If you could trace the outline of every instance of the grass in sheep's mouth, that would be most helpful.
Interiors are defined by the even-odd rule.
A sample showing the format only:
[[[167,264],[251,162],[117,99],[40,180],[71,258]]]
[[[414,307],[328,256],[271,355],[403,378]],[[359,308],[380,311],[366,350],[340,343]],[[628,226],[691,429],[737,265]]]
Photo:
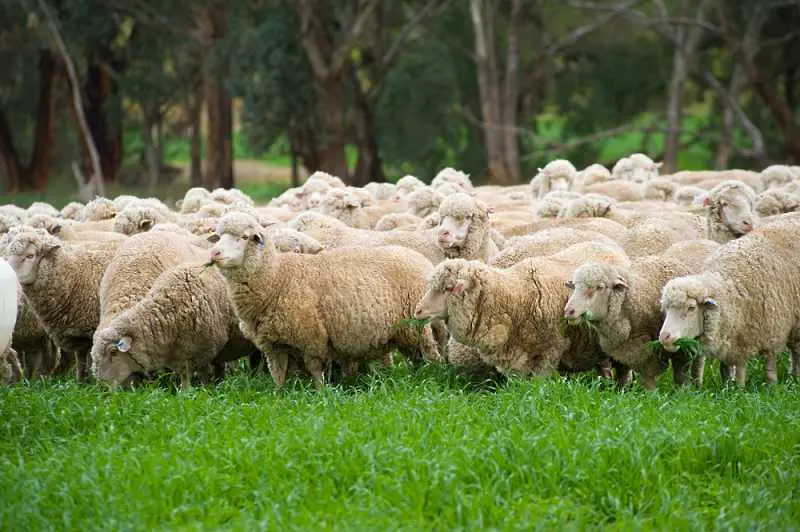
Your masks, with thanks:
[[[211,267],[215,265],[215,262],[213,261],[209,261],[205,263],[202,265],[206,268]]]
[[[570,319],[566,318],[562,318],[562,323],[566,325],[582,327],[583,328],[590,332],[596,332],[596,328],[595,324],[591,320],[592,316],[591,311],[588,310],[581,313],[578,318],[576,322],[572,323]]]
[[[428,320],[411,317],[411,318],[401,319],[394,323],[392,327],[396,328],[405,327],[411,327],[415,329],[421,333],[424,327]]]
[[[705,354],[705,348],[698,340],[691,338],[680,338],[675,343],[679,351],[689,355],[692,360],[696,359],[697,357]],[[655,353],[659,353],[665,351],[662,343],[659,340],[655,340],[648,343],[647,346],[649,350]]]

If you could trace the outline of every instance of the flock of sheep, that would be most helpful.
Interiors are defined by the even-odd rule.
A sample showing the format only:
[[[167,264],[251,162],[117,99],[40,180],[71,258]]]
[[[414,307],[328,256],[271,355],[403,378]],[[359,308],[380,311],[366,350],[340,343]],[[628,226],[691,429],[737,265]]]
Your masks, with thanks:
[[[318,171],[303,184],[260,207],[239,190],[192,188],[172,209],[157,199],[128,196],[70,204],[61,210],[36,202],[27,209],[5,204],[0,212],[0,377],[5,383],[62,374],[75,366],[78,382],[91,376],[116,388],[146,379],[165,369],[181,374],[181,386],[223,378],[227,363],[246,356],[255,372],[265,365],[278,387],[290,375],[309,376],[315,385],[368,370],[372,362],[390,365],[397,350],[413,363],[423,360],[451,364],[472,375],[516,374],[537,375],[594,371],[624,387],[636,371],[647,390],[671,362],[676,383],[702,380],[706,355],[718,359],[723,376],[744,385],[748,358],[764,356],[767,382],[777,381],[776,358],[787,349],[792,353],[792,374],[800,375],[800,212],[800,167],[773,165],[761,171],[688,171],[659,176],[660,165],[639,152],[619,160],[612,171],[596,164],[579,171],[567,160],[551,160],[528,184],[512,187],[474,186],[466,174],[446,167],[428,185],[410,175],[393,184],[371,183],[363,188],[346,187],[340,179]]]

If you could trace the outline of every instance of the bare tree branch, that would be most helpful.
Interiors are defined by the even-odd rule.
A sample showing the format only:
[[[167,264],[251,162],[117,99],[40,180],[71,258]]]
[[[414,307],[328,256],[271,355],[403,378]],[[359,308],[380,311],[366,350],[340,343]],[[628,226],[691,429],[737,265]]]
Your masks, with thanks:
[[[61,55],[69,76],[76,114],[89,152],[93,173],[89,181],[89,191],[85,192],[84,186],[80,189],[82,194],[93,194],[104,195],[104,183],[99,154],[86,118],[83,105],[80,83],[73,62],[59,31],[49,8],[44,0],[38,0],[38,4],[46,19],[52,37]],[[93,199],[83,197],[85,201]]]
[[[379,3],[379,0],[366,0],[366,5],[360,8],[342,43],[339,45],[332,55],[329,69],[335,72],[340,71],[355,45],[361,36],[367,21]]]
[[[403,28],[390,46],[388,50],[381,60],[382,69],[388,69],[394,61],[406,39],[413,29],[417,26],[437,7],[441,8],[447,5],[452,0],[443,0],[439,6],[440,0],[430,0],[422,9],[417,12]]]
[[[643,0],[631,0],[626,3],[616,7],[615,9],[610,10],[609,14],[592,23],[587,24],[578,28],[562,39],[548,47],[547,52],[548,56],[553,56],[560,50],[576,43],[584,37],[598,29],[615,17],[621,14],[626,10],[641,2]]]

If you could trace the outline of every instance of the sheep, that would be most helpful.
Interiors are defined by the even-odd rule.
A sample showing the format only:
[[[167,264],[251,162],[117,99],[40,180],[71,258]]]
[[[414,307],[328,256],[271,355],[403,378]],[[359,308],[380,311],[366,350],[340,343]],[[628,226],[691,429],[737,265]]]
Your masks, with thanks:
[[[587,194],[582,197],[567,202],[558,214],[558,219],[582,218],[605,217],[615,204],[615,200],[611,197],[599,194]]]
[[[792,353],[792,374],[800,376],[800,323],[798,319],[800,304],[800,248],[797,237],[800,232],[800,217],[794,217],[766,224],[720,247],[706,264],[702,273],[676,278],[667,283],[662,291],[661,305],[665,318],[658,338],[666,351],[675,352],[680,339],[697,339],[706,349],[708,354],[726,365],[735,367],[736,381],[741,386],[745,385],[747,360],[757,352],[765,357],[766,382],[777,382],[776,355],[788,346]]]
[[[581,197],[581,194],[567,191],[553,191],[536,200],[535,204],[534,213],[537,218],[553,218],[557,217],[562,208],[570,201]]]
[[[254,207],[254,201],[247,195],[237,188],[223,189],[225,188],[215,188],[209,195],[209,201],[240,207]]]
[[[596,163],[586,167],[577,174],[576,180],[580,185],[580,190],[583,190],[584,187],[595,183],[605,182],[611,179],[611,172],[603,165]]]
[[[105,268],[99,287],[99,318],[97,330],[102,328],[119,313],[133,306],[145,296],[157,278],[171,266],[194,260],[201,260],[207,254],[207,250],[194,244],[193,237],[188,239],[166,232],[146,232],[130,236],[118,249],[115,255]]]
[[[420,254],[399,247],[338,249],[315,255],[276,253],[270,236],[253,218],[241,213],[228,213],[219,222],[217,229],[219,240],[210,253],[211,260],[227,280],[231,299],[245,336],[267,355],[271,373],[277,386],[283,386],[287,360],[271,355],[271,344],[287,345],[302,352],[303,361],[317,388],[323,386],[323,368],[330,361],[352,362],[381,358],[395,346],[412,359],[423,351],[438,359],[438,352],[429,335],[419,334],[410,328],[394,326],[400,321],[412,316],[414,304],[425,291],[425,280],[432,269],[430,262]],[[423,346],[427,339],[434,345]]]
[[[762,217],[773,216],[784,213],[794,212],[800,209],[800,196],[795,195],[778,188],[769,188],[757,196],[754,202],[754,208],[758,215]]]
[[[370,229],[373,225],[362,206],[361,198],[350,188],[333,188],[328,191],[322,201],[322,213],[326,215],[337,219],[352,227],[362,229]]]
[[[530,182],[532,197],[542,198],[549,193],[555,191],[561,192],[570,190],[575,179],[577,171],[573,164],[569,161],[564,159],[555,159],[544,166]]]
[[[663,163],[655,163],[651,158],[644,154],[640,153],[633,153],[627,157],[628,161],[627,169],[629,173],[624,177],[631,181],[644,184],[652,179],[657,178],[659,174],[659,170]]]
[[[682,240],[702,238],[705,234],[701,217],[691,217],[679,216],[675,215],[669,217],[661,216],[648,219],[630,228],[621,242],[624,250],[630,257],[639,257],[659,254],[663,252],[673,244]]]
[[[708,232],[708,238],[723,244],[748,233],[753,229],[756,223],[753,206],[756,196],[752,188],[742,182],[734,180],[729,180],[721,183],[712,189],[703,201],[703,207],[707,209]]]
[[[443,187],[454,186],[456,192],[460,192],[473,193],[473,187],[469,175],[463,172],[450,167],[446,167],[438,172],[431,182],[431,188],[438,189]],[[443,195],[447,195],[451,192],[445,193],[443,191]]]
[[[344,182],[338,177],[334,176],[323,171],[316,171],[307,178],[306,183],[316,180],[320,180],[325,182],[329,187],[334,188],[339,188],[345,186]]]
[[[86,231],[76,230],[77,224],[68,222],[63,219],[54,217],[44,214],[38,214],[31,217],[28,222],[28,225],[33,228],[40,228],[64,241],[121,241],[127,239],[126,235],[105,231]]]
[[[75,221],[79,221],[85,206],[81,203],[73,201],[69,203],[61,209],[60,214],[61,217],[67,219]]]
[[[119,211],[123,209],[130,204],[140,201],[138,197],[131,195],[119,195],[112,200],[112,202],[117,209]]]
[[[148,231],[152,229],[155,224],[176,222],[177,217],[173,215],[166,216],[161,210],[150,205],[139,203],[133,203],[120,211],[115,218],[114,227],[114,231],[129,236]]]
[[[497,269],[476,260],[450,259],[438,265],[429,278],[427,290],[416,306],[415,318],[430,320],[444,320],[453,340],[475,351],[483,362],[504,374],[515,373],[546,376],[558,370],[577,372],[593,369],[605,357],[587,330],[575,330],[565,335],[560,326],[560,317],[567,295],[562,276],[538,272],[537,259],[528,259],[508,269]]]
[[[182,390],[188,389],[193,373],[213,363],[218,367],[226,361],[246,356],[255,351],[254,345],[247,349],[227,292],[227,284],[219,271],[198,263],[187,263],[173,266],[158,277],[143,298],[114,317],[95,333],[91,354],[93,375],[113,387],[126,385],[136,373],[149,373],[162,369],[170,369],[180,373]]]
[[[27,218],[27,211],[19,206],[10,204],[0,205],[0,215],[2,215],[15,224],[19,224],[24,222]]]
[[[370,182],[365,185],[363,189],[371,194],[377,200],[388,200],[394,193],[395,185],[391,183],[384,183]]]
[[[22,372],[15,352],[12,348],[12,338],[17,320],[18,312],[18,281],[14,270],[5,259],[0,258],[0,355],[6,359],[6,365],[14,370],[19,369],[19,371],[4,372],[4,380],[8,381],[16,376],[21,378]]]
[[[791,166],[778,164],[776,165],[771,165],[763,169],[760,175],[764,186],[765,191],[775,188],[779,188],[795,180]]]
[[[425,187],[425,183],[420,180],[416,177],[411,175],[405,175],[396,182],[395,189],[395,193],[392,199],[398,200],[420,188]]]
[[[658,333],[661,323],[659,296],[664,285],[671,279],[690,273],[690,269],[681,262],[661,257],[644,257],[633,260],[630,268],[621,268],[613,265],[595,262],[587,262],[575,270],[566,286],[573,292],[564,308],[564,316],[570,325],[578,325],[582,319],[586,319],[597,333],[599,343],[603,352],[641,374],[643,387],[651,391],[656,385],[655,379],[665,370],[668,362],[672,362],[676,384],[682,384],[691,365],[691,361],[684,352],[663,353],[649,349],[648,344]],[[703,380],[699,363],[695,369],[695,376],[699,385]]]
[[[447,258],[459,258],[488,260],[498,252],[497,247],[489,234],[489,216],[488,207],[482,202],[471,197],[463,192],[446,197],[439,207],[440,222],[437,237],[439,246]]]
[[[352,228],[338,220],[314,212],[306,212],[297,216],[288,226],[315,239],[328,250],[348,247],[402,246],[423,254],[431,263],[436,264],[445,258],[444,252],[438,246],[436,240],[436,229],[431,229],[425,232],[417,231],[373,231]]]
[[[374,228],[375,231],[404,230],[412,231],[416,230],[419,225],[422,221],[422,219],[410,213],[389,213],[380,218]],[[433,225],[431,227],[438,225],[438,221]]]
[[[645,183],[643,195],[645,199],[667,202],[672,200],[678,188],[677,184],[666,178],[660,177],[656,178],[652,178]]]
[[[96,197],[84,206],[81,216],[80,221],[101,221],[111,219],[115,217],[118,211],[117,208],[111,200],[103,197]]]
[[[500,252],[489,261],[490,265],[502,268],[507,268],[526,258],[549,255],[577,243],[591,240],[612,245],[617,245],[612,239],[598,232],[562,227],[556,227],[537,232],[527,236],[515,237],[508,239],[504,250]]]
[[[634,201],[641,200],[644,195],[644,185],[638,182],[627,180],[616,179],[605,182],[597,183],[590,185],[584,187],[584,192],[605,195],[610,197],[618,201]]]
[[[420,218],[424,218],[428,216],[432,213],[438,211],[439,207],[445,196],[435,189],[430,187],[424,187],[416,190],[406,196],[406,202],[410,213]]]
[[[41,229],[31,229],[17,233],[8,244],[7,253],[9,263],[15,271],[28,301],[36,313],[48,335],[63,352],[74,353],[77,365],[76,378],[80,383],[85,380],[91,340],[99,319],[99,289],[104,269],[114,256],[119,246],[119,242],[108,242],[72,244],[63,242]]]
[[[682,262],[688,266],[694,268],[704,265],[721,244],[708,239],[702,238],[681,241],[673,244],[660,255],[667,259],[674,259]]]
[[[708,193],[706,190],[695,186],[680,186],[675,192],[673,199],[678,205],[686,207],[697,205],[702,203],[702,201]]]
[[[56,209],[51,205],[47,203],[38,201],[32,203],[28,208],[26,212],[29,219],[32,216],[39,214],[44,214],[49,216],[56,217],[60,216],[60,211]]]
[[[324,246],[314,239],[307,235],[292,229],[281,227],[268,228],[277,252],[291,252],[298,253],[315,254],[324,250]]]
[[[209,201],[210,192],[206,189],[202,187],[191,187],[184,195],[183,199],[176,202],[176,206],[182,214],[190,214],[198,211],[200,207]]]

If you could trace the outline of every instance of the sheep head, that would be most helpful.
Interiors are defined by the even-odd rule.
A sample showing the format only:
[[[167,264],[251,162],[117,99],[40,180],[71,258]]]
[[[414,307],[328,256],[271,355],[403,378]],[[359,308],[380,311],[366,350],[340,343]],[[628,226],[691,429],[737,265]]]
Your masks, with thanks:
[[[718,311],[717,294],[712,283],[707,280],[696,275],[677,278],[669,281],[662,290],[661,305],[665,318],[659,334],[659,339],[664,349],[670,352],[678,351],[677,341],[681,339],[697,339],[703,335],[708,324],[711,320],[710,314]]]
[[[459,193],[447,197],[442,202],[439,208],[440,220],[438,234],[438,246],[444,250],[463,248],[472,228],[479,225],[487,226],[489,217],[488,208],[481,202],[464,193]]]
[[[575,270],[570,280],[565,283],[572,293],[564,309],[564,318],[572,325],[578,324],[582,315],[590,322],[603,321],[620,309],[623,300],[629,288],[628,277],[628,272],[609,264],[594,262],[588,262]]]
[[[39,272],[42,261],[51,259],[61,248],[62,244],[59,239],[51,235],[45,229],[32,229],[18,233],[9,243],[7,250],[8,262],[14,270],[21,285],[32,285],[39,277]]]
[[[96,333],[93,340],[93,344],[91,352],[92,372],[99,380],[113,387],[124,386],[132,382],[137,373],[144,373],[146,368],[135,358],[138,349],[146,343],[137,341],[132,332],[123,327],[112,326]]]
[[[703,201],[703,207],[707,208],[712,221],[723,224],[736,238],[748,233],[755,227],[755,215],[753,211],[753,206],[755,199],[755,192],[747,185],[739,181],[731,180],[722,182],[712,189]]]
[[[274,250],[272,239],[258,222],[256,218],[248,214],[234,211],[226,214],[219,220],[215,233],[209,236],[209,241],[215,244],[210,251],[210,261],[224,273],[230,270],[249,267],[260,261],[264,250]]]
[[[459,276],[466,267],[469,261],[463,259],[450,259],[439,264],[432,273],[428,281],[428,289],[425,294],[417,304],[415,310],[415,319],[447,319],[447,297],[452,294],[457,297],[463,294],[470,282],[468,279]]]

